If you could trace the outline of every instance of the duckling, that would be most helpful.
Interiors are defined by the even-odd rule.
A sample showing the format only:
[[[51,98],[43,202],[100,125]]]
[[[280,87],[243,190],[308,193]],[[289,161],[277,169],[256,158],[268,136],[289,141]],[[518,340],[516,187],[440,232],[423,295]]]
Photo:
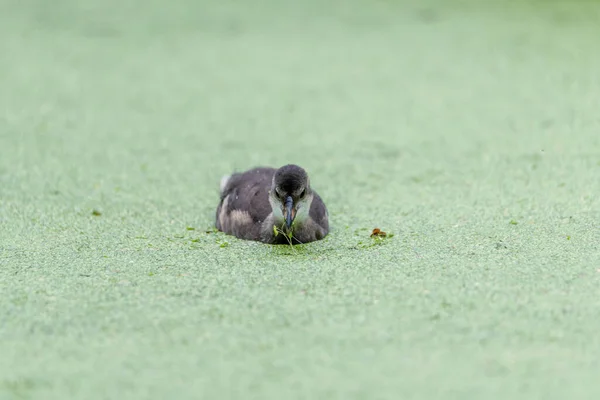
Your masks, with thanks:
[[[329,220],[328,211],[321,197],[311,188],[309,178],[305,170],[300,166],[289,164],[278,169],[267,167],[257,167],[241,173],[237,173],[222,177],[220,187],[220,201],[216,211],[216,229],[241,239],[256,241],[271,244],[303,244],[323,239],[329,233]]]

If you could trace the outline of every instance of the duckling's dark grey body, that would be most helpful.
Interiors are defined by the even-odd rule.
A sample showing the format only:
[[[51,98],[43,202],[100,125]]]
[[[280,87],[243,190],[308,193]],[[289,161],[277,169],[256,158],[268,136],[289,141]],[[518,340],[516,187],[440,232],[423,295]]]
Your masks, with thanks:
[[[295,165],[287,165],[279,169],[262,167],[224,177],[221,182],[221,192],[220,201],[216,213],[216,226],[219,230],[242,239],[258,241],[271,244],[306,243],[322,239],[327,235],[329,230],[328,211],[320,196],[310,188],[309,179],[304,169]]]

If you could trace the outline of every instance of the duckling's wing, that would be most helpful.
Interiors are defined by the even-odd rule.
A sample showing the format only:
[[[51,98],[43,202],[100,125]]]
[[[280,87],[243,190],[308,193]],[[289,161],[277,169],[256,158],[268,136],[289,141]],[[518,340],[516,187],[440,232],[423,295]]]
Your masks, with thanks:
[[[262,223],[271,212],[268,195],[275,169],[271,168],[256,168],[243,173],[233,174],[222,187],[220,204],[217,209],[216,225],[219,230],[243,239],[254,240],[260,240],[261,227]]]

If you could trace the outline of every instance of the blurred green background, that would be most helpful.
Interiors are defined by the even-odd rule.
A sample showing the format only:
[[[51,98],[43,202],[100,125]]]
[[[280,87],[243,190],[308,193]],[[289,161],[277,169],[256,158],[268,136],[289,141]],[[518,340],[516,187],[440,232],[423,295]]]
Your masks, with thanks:
[[[600,51],[600,3],[592,1],[549,2],[489,1],[175,1],[3,0],[0,4],[0,399],[449,399],[600,399],[600,249]],[[212,231],[220,176],[258,165],[278,166],[292,162],[303,166],[330,209],[332,231],[324,241],[294,248],[241,241]],[[376,242],[368,234],[375,226],[395,236]]]

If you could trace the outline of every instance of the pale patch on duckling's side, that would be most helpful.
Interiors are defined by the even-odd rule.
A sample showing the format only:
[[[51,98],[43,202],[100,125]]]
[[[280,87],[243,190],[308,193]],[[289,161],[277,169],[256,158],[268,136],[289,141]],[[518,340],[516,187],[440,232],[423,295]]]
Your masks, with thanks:
[[[245,211],[241,210],[232,210],[230,214],[230,224],[237,227],[249,224],[251,224],[253,221],[249,213]]]
[[[221,227],[225,230],[227,230],[225,225],[227,221],[227,211],[229,200],[229,196],[226,196],[223,201],[219,215],[219,223]]]

